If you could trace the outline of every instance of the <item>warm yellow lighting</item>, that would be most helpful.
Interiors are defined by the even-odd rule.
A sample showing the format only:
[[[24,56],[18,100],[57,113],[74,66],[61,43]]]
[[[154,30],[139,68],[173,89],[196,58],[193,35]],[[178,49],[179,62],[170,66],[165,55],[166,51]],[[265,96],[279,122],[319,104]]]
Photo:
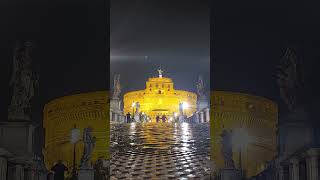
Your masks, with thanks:
[[[143,90],[129,92],[124,95],[124,114],[127,114],[128,112],[132,113],[133,109],[132,109],[136,104],[131,102],[139,102],[140,106],[139,111],[143,113],[148,116],[151,122],[155,122],[157,116],[161,116],[165,115],[169,119],[173,114],[175,118],[179,115],[175,112],[179,112],[179,103],[184,101],[184,114],[189,118],[196,110],[197,95],[195,93],[181,90],[174,90],[174,84],[170,78],[165,77],[161,76],[163,77],[149,78],[146,84],[146,88]]]
[[[110,116],[109,114],[110,108],[108,99],[109,92],[105,91],[99,91],[97,92],[92,92],[62,97],[51,101],[45,105],[43,113],[43,126],[45,130],[45,142],[43,151],[44,155],[44,159],[47,169],[49,169],[59,160],[63,160],[67,167],[71,167],[73,163],[73,143],[77,143],[76,148],[76,164],[79,165],[81,157],[83,153],[84,145],[81,140],[83,133],[83,129],[89,126],[93,129],[93,134],[96,138],[96,143],[90,162],[93,163],[99,158],[110,158],[109,150],[110,136],[109,120]],[[73,130],[72,135],[70,132]]]
[[[211,157],[214,162],[217,169],[224,167],[224,162],[221,150],[222,145],[221,142],[221,134],[223,129],[232,130],[233,134],[232,139],[233,143],[233,155],[235,164],[239,164],[239,150],[241,150],[242,158],[242,168],[246,170],[246,174],[250,177],[256,175],[261,171],[260,166],[273,159],[276,154],[276,133],[278,117],[278,113],[277,104],[265,98],[246,94],[220,91],[211,91],[210,117],[211,117],[210,121],[211,147]]]

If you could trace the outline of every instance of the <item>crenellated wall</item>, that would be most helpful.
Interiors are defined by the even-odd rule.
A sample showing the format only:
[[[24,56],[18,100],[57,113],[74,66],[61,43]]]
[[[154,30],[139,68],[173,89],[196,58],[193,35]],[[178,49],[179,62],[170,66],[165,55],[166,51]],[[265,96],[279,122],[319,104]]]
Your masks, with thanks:
[[[242,151],[242,165],[247,171],[247,175],[250,176],[257,174],[262,170],[266,162],[272,159],[276,154],[276,127],[278,120],[278,109],[277,104],[270,100],[265,98],[246,94],[221,91],[213,91],[211,94],[211,103],[210,107],[211,109],[210,113],[211,119],[210,126],[211,124],[211,157],[218,169],[223,167],[223,157],[221,153],[221,139],[220,135],[223,128],[228,129],[232,129],[234,130],[240,128],[245,129],[249,137],[249,143]],[[239,148],[233,147],[233,157],[235,161],[235,165],[239,166]]]
[[[61,159],[69,167],[71,167],[73,162],[73,145],[70,144],[70,131],[75,126],[80,129],[82,138],[83,129],[89,126],[93,128],[93,134],[96,138],[96,144],[92,159],[93,163],[97,158],[101,157],[109,159],[109,142],[110,137],[109,122],[109,93],[106,91],[99,91],[97,92],[83,93],[54,99],[45,105],[43,113],[44,120],[43,121],[43,126],[45,130],[45,146],[43,150],[46,166],[50,169],[57,160]],[[76,164],[79,165],[83,150],[83,143],[81,140],[76,146]]]

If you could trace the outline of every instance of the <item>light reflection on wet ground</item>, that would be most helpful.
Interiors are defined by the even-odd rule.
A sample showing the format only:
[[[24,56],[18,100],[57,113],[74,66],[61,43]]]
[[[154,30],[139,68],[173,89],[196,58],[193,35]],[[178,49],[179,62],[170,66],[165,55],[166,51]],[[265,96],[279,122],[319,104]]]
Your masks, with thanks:
[[[147,123],[143,124],[137,123],[131,123],[129,124],[111,124],[111,150],[112,155],[111,164],[111,179],[196,179],[206,179],[210,173],[209,159],[210,141],[209,124],[192,124],[184,123],[180,124],[162,123]]]

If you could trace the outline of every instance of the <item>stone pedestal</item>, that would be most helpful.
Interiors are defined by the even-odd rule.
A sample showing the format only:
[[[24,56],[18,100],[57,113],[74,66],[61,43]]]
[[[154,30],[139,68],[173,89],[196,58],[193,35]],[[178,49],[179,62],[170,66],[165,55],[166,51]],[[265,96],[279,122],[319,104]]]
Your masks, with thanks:
[[[236,169],[223,169],[220,171],[221,179],[222,180],[241,180],[240,172]]]
[[[30,165],[32,163],[34,138],[34,126],[29,122],[25,120],[21,119],[15,119],[17,120],[10,119],[10,121],[0,122],[0,132],[2,132],[0,135],[0,141],[1,147],[5,149],[12,154],[9,160],[11,162],[9,166],[7,166],[7,178],[5,179],[12,180],[27,180],[31,179],[29,175],[27,169],[25,172],[25,167]]]
[[[121,116],[123,112],[121,110],[121,100],[116,98],[114,98],[110,100],[110,119],[111,121],[122,122],[121,120]]]
[[[200,96],[202,97],[198,97],[198,103],[197,101],[198,109],[198,110],[202,110],[209,107],[209,104],[207,99],[206,96]]]
[[[79,169],[78,174],[78,180],[94,180],[94,170],[93,168],[89,168],[87,169]]]
[[[8,173],[8,179],[13,180],[25,180],[24,171],[24,167],[21,165],[15,165],[10,167],[9,166]]]
[[[135,113],[134,118],[135,121],[138,122],[140,121],[140,118],[139,113]]]
[[[120,99],[111,99],[110,102],[110,110],[115,111],[121,111],[120,106],[121,108],[121,103]]]
[[[0,180],[6,180],[7,178],[7,159],[2,157],[0,157]]]
[[[11,121],[9,122],[0,122],[0,129],[2,132],[0,135],[0,143],[2,148],[4,148],[11,153],[18,159],[31,159],[33,155],[33,145],[34,127],[30,122],[16,121],[15,122]]]
[[[287,157],[299,150],[299,149],[310,146],[312,144],[314,135],[312,129],[312,128],[308,122],[309,122],[308,118],[308,114],[305,110],[301,109],[296,110],[296,112],[293,112],[289,114],[279,122],[283,121],[279,125],[279,155],[283,157]]]

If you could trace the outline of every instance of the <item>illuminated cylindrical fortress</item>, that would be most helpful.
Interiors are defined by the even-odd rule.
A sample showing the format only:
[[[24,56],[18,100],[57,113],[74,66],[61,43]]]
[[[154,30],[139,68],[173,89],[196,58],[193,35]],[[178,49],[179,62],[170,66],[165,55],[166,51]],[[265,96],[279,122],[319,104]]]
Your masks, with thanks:
[[[239,142],[233,142],[233,158],[237,167],[239,167],[240,149],[236,144],[246,143],[248,144],[242,144],[241,152],[242,166],[246,171],[248,176],[255,175],[262,170],[267,161],[270,161],[276,154],[276,126],[278,119],[278,111],[277,104],[265,98],[246,94],[220,91],[213,91],[211,94],[211,119],[210,123],[211,137],[211,157],[217,169],[223,168],[223,156],[221,152],[221,134],[223,129],[232,130],[234,134],[240,129],[245,131],[246,135],[243,137],[235,137]]]
[[[174,90],[174,84],[170,78],[162,77],[163,76],[155,78],[149,78],[146,84],[146,88],[143,90],[129,92],[124,95],[124,114],[130,113],[133,114],[135,110],[135,103],[139,102],[140,106],[140,110],[139,111],[144,113],[150,117],[154,123],[156,116],[160,116],[164,115],[169,118],[174,116],[174,114],[179,114],[180,109],[179,104],[182,103],[187,105],[183,113],[189,117],[197,110],[197,95],[191,92],[179,90]]]
[[[48,169],[52,167],[54,163],[61,159],[69,167],[71,167],[73,163],[73,146],[70,142],[71,129],[75,126],[80,129],[81,134],[80,136],[80,140],[76,145],[76,163],[78,166],[83,152],[83,144],[82,139],[83,129],[90,126],[93,130],[93,134],[96,138],[96,143],[91,162],[94,163],[99,158],[109,159],[109,139],[110,135],[109,124],[109,100],[108,102],[109,95],[107,91],[100,91],[98,92],[94,92],[79,94],[58,98],[45,105],[44,110],[44,116],[43,125],[45,132],[45,145],[43,150],[45,163]]]

